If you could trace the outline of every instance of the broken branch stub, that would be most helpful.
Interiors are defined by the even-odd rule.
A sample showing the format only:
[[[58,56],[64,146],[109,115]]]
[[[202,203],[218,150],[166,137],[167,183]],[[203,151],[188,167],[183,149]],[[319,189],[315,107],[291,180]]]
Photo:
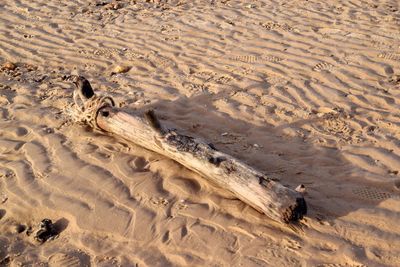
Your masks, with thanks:
[[[90,123],[107,132],[115,134],[131,142],[175,160],[184,166],[223,188],[227,189],[244,202],[275,220],[287,223],[297,221],[305,215],[307,211],[306,202],[301,194],[272,180],[253,168],[233,157],[217,150],[213,146],[193,137],[184,135],[173,130],[164,128],[152,110],[146,111],[143,117],[132,115],[115,108],[109,100],[108,103],[97,103],[97,109],[88,111],[83,108],[83,112],[91,112],[93,115],[81,117],[95,119]],[[92,101],[98,101],[99,97],[94,94],[90,97],[78,92],[84,103],[84,107],[94,107],[88,103]],[[83,77],[78,77],[74,79],[83,80],[75,83],[78,91],[87,88],[88,81]]]

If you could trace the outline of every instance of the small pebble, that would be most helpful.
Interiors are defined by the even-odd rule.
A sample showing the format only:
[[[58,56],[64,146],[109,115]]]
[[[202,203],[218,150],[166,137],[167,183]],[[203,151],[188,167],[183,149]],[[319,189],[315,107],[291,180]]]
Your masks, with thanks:
[[[111,73],[111,75],[122,73],[124,73],[128,72],[131,68],[131,67],[123,65],[118,65],[118,67],[117,65]]]
[[[225,132],[220,135],[222,136],[227,136],[228,134],[229,133]]]
[[[11,70],[11,71],[16,69],[16,65],[14,63],[10,62],[5,62],[3,65],[3,69],[10,70]]]

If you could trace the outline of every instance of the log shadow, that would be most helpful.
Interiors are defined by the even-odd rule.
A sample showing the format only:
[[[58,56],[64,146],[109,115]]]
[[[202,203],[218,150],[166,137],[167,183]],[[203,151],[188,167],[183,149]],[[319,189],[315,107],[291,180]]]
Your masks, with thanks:
[[[137,115],[149,109],[154,109],[162,124],[170,128],[176,128],[181,133],[200,138],[213,144],[218,149],[235,157],[260,170],[270,177],[278,180],[284,185],[294,189],[300,184],[305,185],[307,191],[305,197],[308,207],[308,218],[321,222],[330,222],[363,208],[373,208],[386,199],[378,197],[367,199],[362,194],[362,190],[373,190],[382,185],[355,174],[360,172],[342,155],[342,151],[335,148],[318,146],[302,138],[286,134],[285,129],[292,128],[295,132],[302,124],[313,123],[314,119],[300,121],[280,127],[274,127],[266,123],[261,125],[239,118],[234,118],[228,114],[220,111],[213,105],[213,97],[208,94],[189,98],[182,97],[174,101],[161,100],[153,104],[141,107],[133,111],[134,107],[125,106],[124,111]],[[384,191],[388,188],[380,187]],[[367,191],[364,195],[368,195]]]
[[[68,226],[69,225],[69,221],[67,219],[63,218],[59,219],[54,223],[54,229],[57,235],[58,235],[64,231]]]

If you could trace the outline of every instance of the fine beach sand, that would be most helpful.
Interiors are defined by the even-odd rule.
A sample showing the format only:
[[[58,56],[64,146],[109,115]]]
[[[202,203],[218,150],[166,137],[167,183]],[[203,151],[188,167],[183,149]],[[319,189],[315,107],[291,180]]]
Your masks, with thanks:
[[[398,1],[347,0],[329,1],[303,1],[167,0],[163,1],[1,0],[0,5],[0,118],[0,265],[21,266],[349,266],[400,266],[400,9]],[[112,96],[123,110],[141,110],[153,106],[163,123],[213,143],[218,149],[234,156],[292,188],[304,183],[309,212],[300,225],[290,226],[275,222],[251,208],[223,189],[217,187],[171,160],[117,138],[72,122],[68,117],[74,86],[62,77],[77,73],[88,78],[97,92]],[[23,229],[37,224],[45,217],[55,222],[60,232],[59,237],[39,245]],[[116,66],[129,66],[129,72],[110,75]],[[6,62],[14,63],[17,67],[3,66]]]

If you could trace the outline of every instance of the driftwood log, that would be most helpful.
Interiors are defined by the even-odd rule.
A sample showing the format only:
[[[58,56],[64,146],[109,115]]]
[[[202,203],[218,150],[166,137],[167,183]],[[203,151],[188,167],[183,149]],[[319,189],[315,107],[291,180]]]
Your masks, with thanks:
[[[113,101],[106,97],[99,97],[94,93],[90,84],[84,77],[71,75],[70,79],[75,83],[76,87],[74,94],[75,104],[80,99],[83,104],[78,111],[85,113],[84,121],[102,130],[116,135],[136,144],[170,158],[176,161],[184,166],[223,188],[227,189],[244,202],[275,220],[287,223],[297,221],[303,218],[307,211],[306,202],[300,193],[270,179],[260,172],[231,156],[219,151],[212,145],[189,136],[183,135],[173,130],[164,128],[152,110],[146,111],[142,117],[129,114],[114,107]]]

